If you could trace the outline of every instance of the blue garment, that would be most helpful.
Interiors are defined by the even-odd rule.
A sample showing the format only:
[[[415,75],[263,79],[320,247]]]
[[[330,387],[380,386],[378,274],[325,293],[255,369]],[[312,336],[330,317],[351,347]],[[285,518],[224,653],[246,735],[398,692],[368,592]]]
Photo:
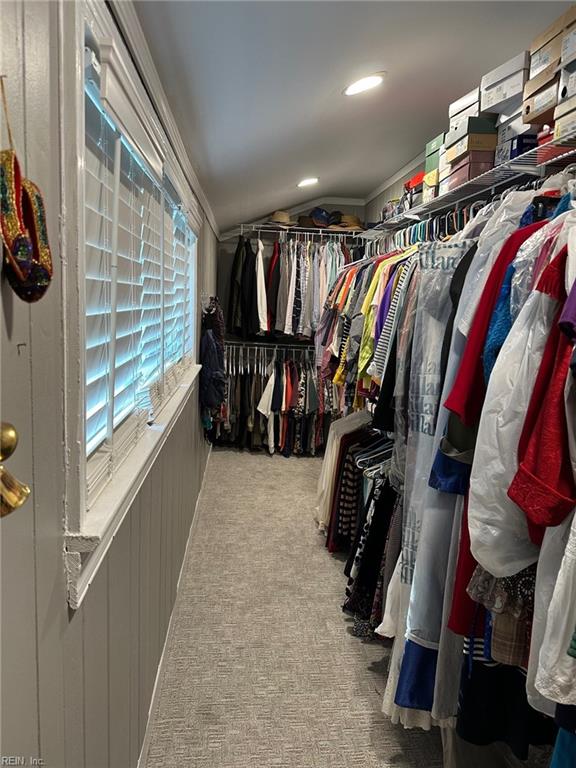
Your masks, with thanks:
[[[574,768],[576,765],[576,736],[560,727],[558,734],[550,768]]]
[[[531,203],[524,212],[522,216],[520,221],[519,228],[525,227],[534,223],[535,219],[534,218],[536,211],[536,209],[533,203]]]
[[[447,493],[465,495],[468,489],[471,470],[471,465],[448,456],[438,449],[431,470],[429,481],[429,485],[436,490]]]
[[[438,651],[434,649],[425,648],[407,639],[405,646],[395,698],[396,705],[407,708],[431,711],[433,703]]]
[[[510,264],[507,269],[491,319],[487,334],[482,357],[485,383],[487,384],[500,350],[506,339],[512,326],[512,318],[510,308],[510,301],[512,281],[515,270],[514,264]]]
[[[565,212],[569,211],[571,208],[571,204],[572,198],[570,193],[567,193],[561,197],[557,205],[552,214],[552,219],[556,218],[556,217]]]

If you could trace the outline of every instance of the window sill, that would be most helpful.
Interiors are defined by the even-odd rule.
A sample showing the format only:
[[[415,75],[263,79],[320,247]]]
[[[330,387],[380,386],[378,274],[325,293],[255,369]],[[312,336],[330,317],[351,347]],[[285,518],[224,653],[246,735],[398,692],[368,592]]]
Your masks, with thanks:
[[[79,607],[92,581],[129,509],[172,429],[197,386],[201,365],[194,364],[185,374],[173,394],[163,406],[156,421],[148,427],[136,446],[123,462],[117,473],[103,490],[85,518],[79,532],[66,532],[65,537],[65,556],[68,585],[69,605],[75,609]],[[89,558],[82,565],[82,555],[89,554]]]

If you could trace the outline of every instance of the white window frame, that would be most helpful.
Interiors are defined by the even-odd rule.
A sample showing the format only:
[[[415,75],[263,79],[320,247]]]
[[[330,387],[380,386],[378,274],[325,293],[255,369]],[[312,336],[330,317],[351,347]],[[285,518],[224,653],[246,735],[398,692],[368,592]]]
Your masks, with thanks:
[[[61,22],[64,44],[61,50],[60,83],[60,137],[63,157],[61,176],[62,200],[62,252],[69,255],[63,267],[64,312],[63,317],[63,339],[66,361],[64,402],[66,421],[65,565],[67,570],[70,606],[79,606],[116,532],[176,421],[196,389],[199,370],[195,357],[198,329],[195,321],[191,355],[172,365],[163,380],[162,388],[166,393],[152,423],[145,428],[134,449],[130,451],[94,500],[88,500],[85,422],[85,308],[86,304],[84,246],[84,149],[85,137],[84,114],[84,52],[85,30],[87,25],[109,62],[110,91],[116,98],[120,89],[126,102],[126,111],[116,123],[129,142],[139,151],[144,147],[146,159],[151,158],[156,172],[159,162],[182,201],[182,209],[196,237],[194,276],[198,304],[198,243],[204,215],[190,182],[191,172],[176,159],[172,146],[182,142],[172,122],[168,127],[172,136],[166,135],[107,7],[96,0],[86,0],[82,3],[62,3]]]

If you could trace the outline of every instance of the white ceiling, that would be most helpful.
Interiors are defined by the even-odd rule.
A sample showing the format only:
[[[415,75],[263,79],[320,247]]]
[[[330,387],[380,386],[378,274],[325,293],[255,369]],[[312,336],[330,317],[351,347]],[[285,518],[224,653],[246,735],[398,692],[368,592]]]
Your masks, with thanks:
[[[321,196],[365,197],[423,150],[425,142],[446,127],[448,104],[478,84],[482,74],[529,46],[531,39],[571,5],[558,2],[327,2],[185,2],[172,0],[137,2],[137,11],[172,109],[191,158],[221,229]],[[341,95],[343,87],[366,73],[387,70],[385,87],[352,98]],[[319,176],[320,184],[306,190],[296,189],[297,181],[308,176]]]

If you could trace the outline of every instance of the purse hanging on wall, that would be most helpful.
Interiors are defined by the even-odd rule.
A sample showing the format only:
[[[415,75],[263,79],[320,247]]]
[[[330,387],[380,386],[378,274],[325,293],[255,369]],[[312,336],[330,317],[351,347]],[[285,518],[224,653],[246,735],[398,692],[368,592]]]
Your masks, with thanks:
[[[53,267],[47,231],[45,207],[40,190],[33,182],[27,179],[22,179],[18,160],[15,151],[9,116],[3,76],[0,76],[0,89],[9,142],[9,149],[0,151],[0,230],[4,246],[4,273],[10,285],[19,298],[29,303],[37,301],[45,294],[53,275]]]

